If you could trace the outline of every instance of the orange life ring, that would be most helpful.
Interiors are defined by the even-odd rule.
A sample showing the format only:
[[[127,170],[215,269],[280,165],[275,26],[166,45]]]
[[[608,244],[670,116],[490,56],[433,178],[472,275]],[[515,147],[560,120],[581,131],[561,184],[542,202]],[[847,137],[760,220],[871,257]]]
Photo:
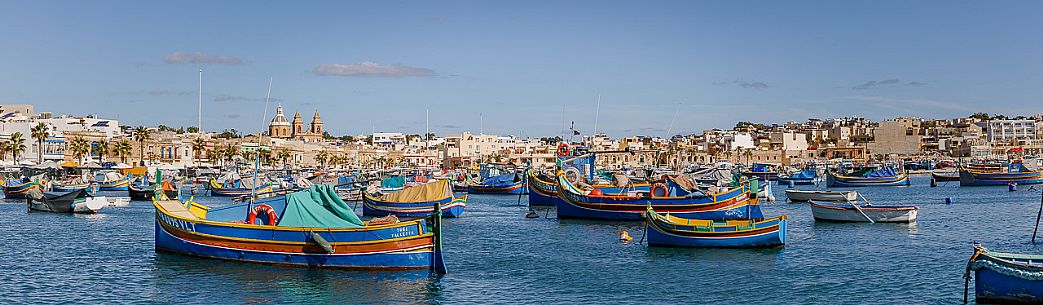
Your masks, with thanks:
[[[248,214],[247,221],[248,224],[256,224],[255,222],[257,217],[261,212],[266,213],[268,217],[268,221],[267,225],[273,226],[276,225],[277,217],[275,210],[270,206],[266,204],[258,204],[252,208]]]
[[[651,186],[650,191],[650,193],[651,197],[655,198],[656,197],[665,197],[669,196],[669,191],[667,187],[664,183],[655,183]],[[661,189],[662,191],[662,195],[658,194],[657,194],[656,190],[658,190]]]
[[[557,155],[560,157],[564,157],[568,155],[570,150],[569,147],[566,143],[560,143],[557,148]]]

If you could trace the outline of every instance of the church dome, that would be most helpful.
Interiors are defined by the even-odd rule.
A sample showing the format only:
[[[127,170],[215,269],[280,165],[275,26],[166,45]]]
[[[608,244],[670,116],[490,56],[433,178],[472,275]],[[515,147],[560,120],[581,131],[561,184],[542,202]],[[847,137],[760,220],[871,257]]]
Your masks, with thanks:
[[[289,126],[290,124],[284,114],[283,109],[281,105],[280,104],[277,108],[277,112],[275,116],[271,121],[271,126]]]

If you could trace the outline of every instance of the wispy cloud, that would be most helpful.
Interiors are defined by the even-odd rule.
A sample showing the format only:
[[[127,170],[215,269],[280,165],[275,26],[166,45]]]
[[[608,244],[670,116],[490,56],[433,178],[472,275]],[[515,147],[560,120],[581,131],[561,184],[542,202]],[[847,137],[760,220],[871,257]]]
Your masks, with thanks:
[[[871,80],[861,84],[853,86],[852,89],[859,90],[877,89],[881,88],[903,86],[923,86],[927,85],[927,83],[915,81],[904,82],[897,78],[892,79],[878,80]]]
[[[771,87],[764,82],[758,81],[735,80],[730,82],[720,81],[716,81],[712,83],[712,85],[719,86],[733,84],[741,88],[752,89],[765,89]]]
[[[215,96],[213,100],[217,102],[237,102],[241,101],[246,102],[263,102],[266,100],[263,98],[256,98],[241,96],[236,96],[224,94],[220,94]],[[269,101],[272,102],[280,102],[284,100],[277,98],[270,98]]]
[[[426,77],[435,75],[434,70],[425,68],[413,67],[396,64],[383,64],[367,61],[350,64],[323,64],[316,67],[313,71],[314,75],[325,76],[371,77]]]
[[[153,89],[155,90],[150,90],[146,92],[148,95],[155,96],[184,96],[193,95],[197,93],[197,91],[175,91],[171,90]]]
[[[213,55],[202,52],[193,52],[189,53],[185,52],[174,52],[164,57],[164,62],[170,64],[181,64],[185,63],[196,64],[214,64],[235,65],[243,63],[241,59],[233,56]]]
[[[895,98],[879,96],[847,96],[846,99],[864,102],[878,106],[896,110],[900,110],[910,112],[923,112],[914,110],[911,108],[924,107],[934,109],[946,109],[956,111],[971,113],[979,110],[953,102],[940,101],[928,99],[914,98]]]

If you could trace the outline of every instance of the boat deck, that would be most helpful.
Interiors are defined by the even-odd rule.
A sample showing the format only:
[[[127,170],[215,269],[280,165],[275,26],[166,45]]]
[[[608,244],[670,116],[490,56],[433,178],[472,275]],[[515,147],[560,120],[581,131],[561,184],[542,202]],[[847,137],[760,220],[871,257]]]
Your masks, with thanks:
[[[170,214],[176,216],[189,219],[200,219],[192,213],[186,208],[182,204],[182,203],[176,200],[165,200],[163,201],[157,201],[158,205],[165,210]]]

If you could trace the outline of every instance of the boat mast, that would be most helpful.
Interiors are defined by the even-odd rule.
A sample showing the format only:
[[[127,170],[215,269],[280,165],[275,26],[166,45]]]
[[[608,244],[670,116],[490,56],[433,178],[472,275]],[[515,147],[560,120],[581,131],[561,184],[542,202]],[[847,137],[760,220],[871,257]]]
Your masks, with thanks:
[[[198,123],[197,127],[198,131],[197,131],[201,136],[202,134],[201,116],[202,94],[201,92],[202,88],[202,74],[203,70],[199,68],[198,80],[199,84],[198,95]]]
[[[267,111],[269,103],[272,82],[272,78],[270,76],[265,99],[265,106],[258,133],[256,153],[255,156],[255,169],[253,177],[253,184],[251,190],[251,200],[256,194],[259,167],[260,163],[260,158],[261,140],[263,136],[263,131],[264,125],[267,115]]]

